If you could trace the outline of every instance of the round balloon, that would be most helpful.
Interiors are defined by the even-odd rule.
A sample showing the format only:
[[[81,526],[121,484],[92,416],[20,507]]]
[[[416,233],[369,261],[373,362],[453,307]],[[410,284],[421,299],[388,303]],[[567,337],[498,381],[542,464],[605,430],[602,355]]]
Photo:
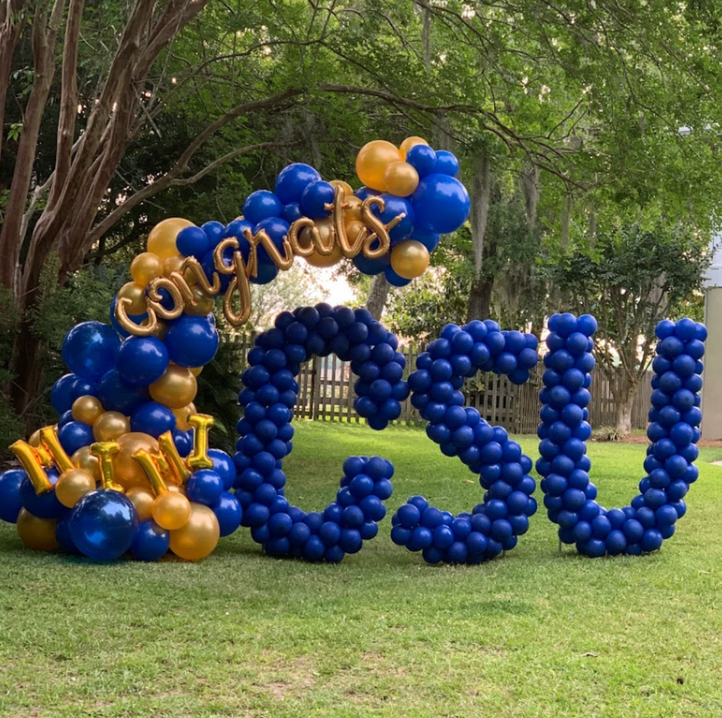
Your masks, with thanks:
[[[198,367],[207,364],[215,356],[219,343],[218,331],[208,318],[183,315],[170,323],[165,339],[165,343],[171,360],[176,364],[185,367]]]
[[[282,204],[280,200],[274,193],[267,190],[258,190],[251,193],[246,199],[243,206],[243,214],[245,219],[254,224],[258,223],[265,219],[272,217],[280,217],[282,209]]]
[[[78,376],[89,379],[98,379],[114,367],[116,354],[119,348],[120,342],[115,332],[111,326],[95,321],[89,321],[78,324],[67,333],[63,342],[62,351],[63,360],[70,370]]]
[[[155,254],[163,261],[179,253],[176,243],[177,236],[181,230],[187,227],[193,226],[193,223],[185,219],[179,218],[167,218],[154,226],[148,236],[147,243],[147,248],[148,252]]]
[[[55,519],[48,519],[40,518],[32,514],[23,508],[20,512],[17,519],[17,530],[20,538],[24,545],[34,550],[47,551],[52,551],[57,550],[58,544],[55,533],[57,522]]]
[[[149,398],[147,387],[138,387],[132,386],[123,381],[116,369],[112,369],[103,376],[98,387],[98,397],[106,411],[116,411],[128,416],[139,406]]]
[[[122,342],[119,349],[116,361],[118,372],[121,379],[132,387],[139,387],[148,386],[160,378],[167,369],[169,361],[168,352],[163,342],[158,338],[151,336],[146,337],[132,336]]]
[[[27,477],[26,471],[19,469],[11,469],[0,474],[0,520],[11,523],[16,523],[19,514],[23,506],[20,492],[22,483]]]
[[[423,178],[411,198],[415,211],[415,228],[425,232],[432,232],[441,234],[452,232],[461,227],[468,217],[470,209],[470,199],[467,191],[463,184],[456,179],[447,175],[435,173]]]
[[[172,431],[176,426],[176,419],[171,409],[157,402],[150,401],[143,404],[136,409],[131,416],[130,425],[132,433],[140,433],[147,434],[155,438],[168,431]]]
[[[220,530],[217,518],[210,508],[201,504],[191,503],[191,515],[187,523],[180,528],[170,532],[170,548],[179,557],[188,560],[194,561],[203,559],[211,553],[217,545],[220,535]]]
[[[167,553],[170,545],[170,537],[169,532],[161,527],[151,519],[142,521],[139,525],[138,530],[130,547],[130,552],[136,559],[144,561],[155,561],[159,559]]]

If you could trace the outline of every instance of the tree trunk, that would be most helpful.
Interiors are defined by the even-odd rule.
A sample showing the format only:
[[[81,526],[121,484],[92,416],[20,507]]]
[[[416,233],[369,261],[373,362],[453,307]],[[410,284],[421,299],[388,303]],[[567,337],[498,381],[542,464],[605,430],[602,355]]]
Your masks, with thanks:
[[[621,436],[626,436],[630,434],[632,430],[632,417],[634,402],[637,394],[639,382],[631,380],[621,367],[617,367],[616,376],[612,378],[612,393],[615,401],[616,415],[616,431]]]
[[[383,273],[375,276],[369,294],[367,301],[367,308],[376,320],[380,320],[384,310],[387,299],[390,286]]]
[[[632,412],[636,391],[628,395],[624,401],[617,402],[617,408],[616,429],[619,435],[626,436],[630,434],[632,430]]]
[[[487,152],[483,151],[476,166],[472,181],[472,189],[471,228],[473,248],[474,277],[470,291],[467,308],[467,321],[488,317],[493,282],[484,277],[483,273],[484,257],[488,250],[485,246],[485,241],[492,187],[491,162]]]

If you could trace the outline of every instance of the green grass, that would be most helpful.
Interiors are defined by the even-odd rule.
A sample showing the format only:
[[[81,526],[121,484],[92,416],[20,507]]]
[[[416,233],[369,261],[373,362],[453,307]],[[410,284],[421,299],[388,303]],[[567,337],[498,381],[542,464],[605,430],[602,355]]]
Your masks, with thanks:
[[[108,565],[23,550],[12,525],[0,525],[0,714],[20,718],[27,716],[270,716],[278,718],[385,716],[419,718],[449,716],[511,718],[546,716],[623,717],[722,716],[722,612],[719,607],[722,557],[718,515],[722,492],[722,469],[706,463],[722,457],[722,450],[702,450],[701,475],[688,497],[689,511],[660,553],[646,557],[587,560],[568,548],[558,554],[555,528],[540,511],[515,550],[489,564],[472,567],[433,567],[389,541],[390,513],[412,494],[421,493],[444,509],[469,510],[479,499],[480,491],[458,461],[445,458],[419,429],[394,428],[378,434],[359,426],[299,423],[293,456],[287,461],[290,500],[309,510],[327,505],[335,494],[342,460],[351,453],[378,453],[396,465],[395,491],[378,537],[337,567],[265,558],[245,530],[223,541],[213,555],[198,565],[169,561],[149,565],[127,561]],[[644,445],[589,444],[594,479],[604,505],[625,505],[632,497],[643,467]],[[524,451],[536,458],[535,440],[523,438]]]

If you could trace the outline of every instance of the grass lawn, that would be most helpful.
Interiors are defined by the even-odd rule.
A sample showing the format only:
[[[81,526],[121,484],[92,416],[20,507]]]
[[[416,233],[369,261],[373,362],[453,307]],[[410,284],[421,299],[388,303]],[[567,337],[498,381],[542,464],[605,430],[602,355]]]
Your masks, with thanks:
[[[654,556],[592,560],[580,558],[570,547],[558,554],[555,528],[540,511],[515,550],[489,564],[472,567],[434,567],[389,541],[390,514],[412,494],[421,493],[444,509],[469,511],[481,493],[459,461],[444,457],[420,429],[393,428],[378,434],[360,426],[299,423],[293,456],[287,461],[289,499],[308,510],[324,507],[336,492],[342,459],[352,453],[375,453],[393,460],[395,493],[378,537],[337,567],[264,557],[245,529],[222,541],[215,553],[198,565],[169,561],[149,565],[128,561],[105,565],[59,556],[46,556],[23,549],[12,525],[0,524],[0,715],[21,718],[27,716],[268,716],[283,718],[383,716],[523,718],[541,716],[625,717],[722,716],[722,546],[718,511],[722,498],[722,469],[707,463],[722,458],[722,449],[701,450],[699,479],[688,496],[689,513],[679,522],[677,534]],[[642,472],[644,445],[589,444],[600,500],[607,506],[628,504]],[[536,459],[535,438],[523,437],[524,450]]]

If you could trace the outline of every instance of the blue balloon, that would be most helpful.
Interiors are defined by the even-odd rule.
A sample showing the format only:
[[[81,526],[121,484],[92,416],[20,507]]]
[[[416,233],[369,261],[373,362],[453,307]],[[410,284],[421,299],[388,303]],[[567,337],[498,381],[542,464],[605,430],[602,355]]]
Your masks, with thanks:
[[[404,218],[389,231],[389,235],[392,246],[397,243],[409,237],[414,229],[415,217],[415,212],[411,202],[407,199],[384,193],[380,196],[386,204],[382,213],[377,205],[372,206],[372,213],[378,217],[387,225],[398,216],[404,214]]]
[[[178,452],[181,457],[185,457],[189,455],[192,449],[192,439],[189,432],[176,429],[172,433],[174,443]]]
[[[363,201],[369,197],[374,196],[379,196],[380,192],[377,191],[365,186],[360,187],[354,194]]]
[[[64,375],[56,381],[52,388],[50,397],[52,406],[58,414],[62,414],[71,409],[73,401],[71,395],[77,379],[75,374],[70,373]]]
[[[217,517],[220,529],[220,536],[227,536],[237,530],[241,523],[243,513],[241,505],[238,499],[231,493],[224,491],[218,500],[211,508]]]
[[[61,550],[71,554],[80,554],[80,552],[75,545],[70,532],[70,521],[71,511],[66,509],[67,512],[58,519],[56,524],[55,533],[56,540]]]
[[[77,450],[94,442],[92,427],[87,424],[77,421],[71,421],[61,427],[58,433],[58,438],[65,452],[70,456]]]
[[[39,494],[37,494],[30,479],[25,475],[20,485],[20,498],[23,508],[38,518],[51,519],[55,519],[61,516],[65,508],[59,501],[56,496],[54,488],[49,491]],[[46,474],[51,484],[55,486],[59,475],[57,471],[53,469],[48,469]]]
[[[219,336],[215,327],[207,317],[202,317],[183,315],[170,323],[165,336],[165,343],[171,361],[181,366],[188,367],[197,367],[204,366],[215,356],[219,343]]]
[[[461,227],[469,215],[470,207],[470,199],[467,191],[463,184],[456,179],[443,174],[434,173],[420,180],[418,187],[411,197],[415,212],[415,228],[425,232],[450,233]]]
[[[168,552],[170,540],[170,536],[169,532],[161,527],[151,519],[140,522],[137,531],[130,547],[130,552],[136,559],[144,561],[155,561],[159,559]]]
[[[334,187],[329,183],[321,180],[309,184],[305,189],[301,197],[300,204],[301,211],[304,215],[313,219],[317,219],[330,216],[331,210],[325,209],[325,205],[333,202],[334,196]]]
[[[233,485],[236,479],[236,469],[232,459],[227,453],[219,449],[212,448],[207,450],[207,456],[213,461],[213,470],[220,475],[223,482],[224,490],[229,490]]]
[[[57,423],[58,429],[62,428],[63,426],[72,421],[74,421],[72,414],[72,410],[68,410],[62,414],[59,418]]]
[[[211,506],[219,500],[224,489],[224,482],[220,475],[216,472],[210,469],[201,469],[194,472],[189,478],[186,483],[186,493],[190,501],[206,505]]]
[[[119,336],[124,338],[130,336],[130,333],[119,324],[115,316],[115,310],[117,303],[117,295],[111,302],[109,315],[111,324],[115,331]],[[127,315],[135,324],[140,325],[144,320],[148,318],[148,313],[146,312],[139,315]]]
[[[145,433],[157,438],[167,431],[173,431],[176,427],[176,419],[171,409],[163,405],[153,401],[149,401],[138,407],[133,413],[130,420],[131,431]]]
[[[11,469],[0,474],[0,520],[11,523],[16,523],[19,512],[23,506],[21,495],[21,486],[23,482],[27,477],[26,472],[20,469]]]
[[[392,286],[399,287],[403,287],[409,284],[413,280],[404,278],[397,274],[391,267],[392,266],[387,266],[384,271],[386,279]]]
[[[453,153],[443,150],[436,151],[436,161],[434,169],[434,173],[442,174],[454,177],[457,175],[459,168],[459,161]]]
[[[423,244],[430,253],[434,251],[437,248],[441,238],[440,234],[431,232],[425,232],[415,229],[410,238]]]
[[[382,273],[390,264],[390,257],[388,253],[387,254],[375,259],[370,259],[360,253],[353,258],[353,262],[358,270],[367,275],[373,276]]]
[[[243,206],[243,215],[246,220],[254,224],[258,223],[265,219],[272,217],[280,217],[282,209],[282,204],[280,200],[274,193],[267,190],[257,190],[249,195],[246,199]]]
[[[176,238],[176,245],[179,253],[187,257],[192,256],[201,259],[211,248],[211,243],[207,234],[202,228],[195,226],[189,226],[182,229],[178,234]]]
[[[70,370],[78,376],[88,379],[98,379],[110,369],[114,367],[115,357],[120,343],[118,337],[112,327],[97,321],[89,321],[78,324],[66,334],[62,347],[62,356],[63,360]]]
[[[436,164],[437,154],[432,148],[427,145],[419,144],[410,148],[406,156],[406,161],[415,168],[420,178],[422,178],[429,174],[433,173]]]
[[[257,266],[257,271],[256,275],[250,277],[250,282],[256,284],[262,285],[267,284],[274,280],[278,274],[279,270],[276,265],[269,262],[259,262]]]
[[[300,202],[303,192],[308,185],[321,179],[320,174],[312,167],[306,164],[300,163],[294,163],[287,166],[278,174],[274,188],[275,193],[282,203],[288,205],[289,203]]]
[[[119,375],[118,370],[112,369],[103,376],[98,387],[98,397],[106,411],[117,411],[125,415],[129,415],[140,405],[147,400],[149,396],[147,388],[143,387],[133,387],[123,381]]]
[[[284,205],[282,212],[282,218],[288,222],[289,224],[292,223],[303,216],[301,211],[299,202],[293,202]]]
[[[201,227],[205,233],[209,241],[209,248],[212,249],[225,237],[225,227],[221,222],[215,221],[209,221],[204,223]]]
[[[257,224],[256,231],[266,230],[265,231],[277,249],[282,250],[283,244],[283,240],[287,235],[290,226],[288,222],[283,219],[274,217],[266,219]],[[257,251],[257,255],[259,262],[268,263],[273,263],[265,248],[259,244]]]
[[[146,337],[134,336],[123,341],[118,352],[116,363],[120,379],[132,386],[147,386],[159,379],[165,372],[168,367],[169,361],[168,352],[163,342],[158,338],[151,336]]]
[[[131,547],[137,531],[139,523],[138,515],[132,502],[123,494],[110,490],[96,490],[83,496],[72,510],[69,521],[71,538],[78,549],[85,555],[92,559],[101,561],[117,559]]]
[[[70,397],[72,403],[81,396],[89,395],[93,396],[97,396],[98,390],[98,383],[94,380],[90,380],[78,377],[75,382],[72,388]]]
[[[246,241],[245,247],[241,242],[241,250],[244,258],[247,258],[250,246],[245,239],[245,231],[250,230],[252,234],[255,234],[255,226],[245,219],[236,219],[227,225],[224,231],[223,238],[234,237]]]

